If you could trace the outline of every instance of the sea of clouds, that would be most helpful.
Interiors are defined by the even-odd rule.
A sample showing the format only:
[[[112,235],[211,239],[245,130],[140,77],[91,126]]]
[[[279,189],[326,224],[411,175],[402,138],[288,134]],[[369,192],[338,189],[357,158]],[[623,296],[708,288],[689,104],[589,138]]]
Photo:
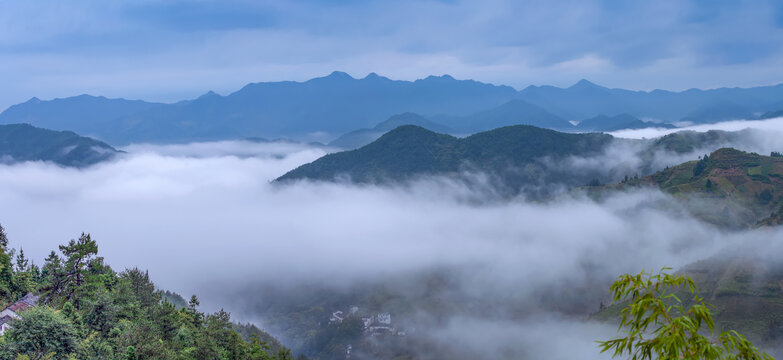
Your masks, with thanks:
[[[681,266],[710,256],[729,246],[783,240],[783,232],[776,230],[726,232],[691,217],[668,195],[649,189],[616,193],[599,202],[573,191],[548,202],[486,196],[492,190],[442,178],[428,178],[394,186],[381,186],[307,182],[279,184],[272,181],[295,167],[321,157],[331,149],[291,143],[263,143],[242,141],[175,145],[131,145],[114,161],[82,169],[63,168],[52,164],[36,162],[0,166],[0,222],[8,233],[11,247],[20,248],[39,265],[51,250],[84,232],[91,233],[107,262],[117,270],[132,267],[147,269],[158,286],[185,295],[198,294],[205,310],[227,309],[238,319],[257,321],[263,328],[263,317],[254,311],[252,289],[258,284],[316,284],[337,288],[435,269],[476,269],[469,272],[454,272],[459,294],[541,310],[521,320],[503,320],[503,305],[490,317],[455,312],[448,322],[440,322],[421,335],[436,343],[455,344],[467,354],[483,354],[493,348],[491,358],[541,355],[555,348],[549,359],[600,358],[593,341],[615,335],[615,327],[587,321],[582,317],[562,313],[542,303],[541,294],[577,289],[605,295],[605,286],[619,274]],[[782,149],[781,119],[744,124],[764,131],[746,144],[734,144],[754,150]],[[569,160],[558,166],[588,166],[617,162],[633,164],[631,153],[615,146],[600,158]],[[664,133],[647,130],[622,135],[650,138]],[[581,315],[598,309],[597,301]],[[662,159],[662,164],[683,159]]]

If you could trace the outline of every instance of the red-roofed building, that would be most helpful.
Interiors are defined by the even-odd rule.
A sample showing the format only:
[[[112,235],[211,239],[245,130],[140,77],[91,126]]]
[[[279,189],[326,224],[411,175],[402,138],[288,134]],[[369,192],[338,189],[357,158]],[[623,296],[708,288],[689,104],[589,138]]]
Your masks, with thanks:
[[[20,318],[20,313],[28,309],[33,307],[37,304],[39,297],[32,294],[33,293],[28,293],[20,299],[7,307],[0,313],[0,336],[10,327],[10,323],[11,320]]]

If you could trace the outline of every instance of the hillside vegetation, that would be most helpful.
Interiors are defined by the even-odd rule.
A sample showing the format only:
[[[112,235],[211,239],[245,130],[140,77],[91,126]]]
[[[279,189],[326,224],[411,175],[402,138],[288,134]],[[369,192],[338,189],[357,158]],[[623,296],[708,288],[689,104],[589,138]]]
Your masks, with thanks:
[[[401,126],[387,133],[374,142],[359,149],[331,154],[297,168],[280,177],[276,181],[287,181],[301,179],[332,181],[346,179],[361,183],[382,183],[411,180],[425,175],[440,175],[459,176],[465,173],[480,172],[496,177],[499,186],[513,191],[525,185],[545,183],[558,175],[536,161],[544,157],[559,158],[571,155],[588,155],[600,153],[613,138],[607,134],[570,134],[524,125],[504,127],[462,138],[436,133],[417,126]],[[573,182],[580,185],[589,180],[574,178]]]
[[[729,148],[722,148],[695,161],[688,162],[660,171],[649,176],[624,182],[619,186],[656,186],[682,200],[688,209],[703,220],[732,228],[745,228],[761,225],[779,225],[781,209],[783,202],[783,157],[764,156]]]
[[[26,258],[22,250],[17,252],[8,248],[8,241],[0,226],[0,304],[4,307],[29,293],[39,294],[40,298],[35,306],[19,313],[22,318],[9,321],[10,327],[0,339],[0,360],[38,359],[226,359],[292,359],[291,354],[267,334],[250,325],[233,324],[229,314],[223,310],[209,315],[198,311],[199,301],[194,294],[187,303],[177,294],[157,290],[147,272],[135,268],[116,272],[99,257],[97,244],[87,233],[59,247],[59,252],[52,251],[40,267]]]

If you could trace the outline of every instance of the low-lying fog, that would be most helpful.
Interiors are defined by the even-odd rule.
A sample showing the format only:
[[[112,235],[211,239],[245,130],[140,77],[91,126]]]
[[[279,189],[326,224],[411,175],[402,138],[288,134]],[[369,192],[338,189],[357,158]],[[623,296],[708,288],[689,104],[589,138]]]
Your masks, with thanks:
[[[779,132],[783,127],[783,117],[761,120],[742,120],[728,121],[711,124],[696,124],[673,129],[657,128],[652,128],[628,130],[621,130],[610,133],[617,137],[638,139],[645,138],[653,138],[680,131],[689,130],[701,132],[712,130],[735,131],[746,129],[754,129],[764,131],[770,131]]]
[[[184,295],[199,294],[204,311],[225,308],[240,320],[264,321],[254,310],[252,288],[263,285],[288,286],[317,283],[325,287],[340,287],[434,269],[476,269],[452,273],[463,293],[494,304],[507,302],[539,310],[520,321],[504,320],[502,305],[490,316],[459,313],[417,335],[490,358],[513,354],[543,354],[552,359],[601,358],[593,341],[614,335],[615,326],[581,322],[578,317],[561,314],[545,304],[540,295],[554,289],[578,288],[590,284],[601,287],[621,273],[680,266],[710,256],[726,245],[783,238],[781,231],[726,233],[676,210],[669,197],[653,189],[615,194],[599,204],[575,193],[550,202],[529,202],[522,198],[475,202],[491,191],[435,178],[396,187],[363,186],[301,182],[283,186],[269,182],[287,171],[326,154],[324,149],[288,143],[223,142],[165,146],[134,145],[124,149],[129,153],[114,161],[80,170],[39,163],[0,165],[0,221],[7,231],[12,247],[21,248],[40,265],[48,252],[87,231],[98,241],[99,251],[116,270],[136,266],[148,270],[158,286]],[[571,166],[627,160],[628,154],[610,154],[601,159],[571,159]],[[765,146],[783,148],[783,138],[777,134],[778,143],[764,137]],[[598,309],[598,300],[581,312],[588,313]],[[783,128],[779,119],[761,124]],[[606,288],[590,290],[602,294]]]

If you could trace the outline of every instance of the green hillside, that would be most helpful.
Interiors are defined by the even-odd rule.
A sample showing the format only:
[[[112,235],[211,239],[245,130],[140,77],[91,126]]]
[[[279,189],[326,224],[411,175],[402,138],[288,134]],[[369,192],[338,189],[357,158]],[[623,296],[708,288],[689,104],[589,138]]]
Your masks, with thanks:
[[[655,186],[680,199],[693,214],[706,221],[731,228],[746,228],[761,225],[774,225],[780,222],[780,209],[783,204],[783,158],[749,153],[730,148],[722,148],[696,161],[690,161],[638,179],[632,179],[610,188],[622,188],[628,186]]]
[[[750,334],[762,340],[770,342],[783,339],[783,292],[781,288],[783,281],[783,267],[749,255],[729,256],[721,255],[689,265],[681,270],[696,281],[700,293],[708,303],[712,304],[721,328],[733,329]]]
[[[570,134],[524,125],[504,127],[462,138],[436,133],[417,126],[402,126],[387,133],[374,142],[359,149],[331,154],[297,168],[280,177],[278,181],[302,179],[333,181],[343,179],[361,183],[408,180],[425,175],[458,175],[464,172],[478,171],[497,176],[505,185],[512,189],[527,184],[534,184],[548,181],[559,175],[545,169],[537,160],[546,157],[554,159],[572,155],[588,155],[600,153],[613,138],[604,134]],[[576,186],[586,183],[589,179],[574,178],[570,179]]]

